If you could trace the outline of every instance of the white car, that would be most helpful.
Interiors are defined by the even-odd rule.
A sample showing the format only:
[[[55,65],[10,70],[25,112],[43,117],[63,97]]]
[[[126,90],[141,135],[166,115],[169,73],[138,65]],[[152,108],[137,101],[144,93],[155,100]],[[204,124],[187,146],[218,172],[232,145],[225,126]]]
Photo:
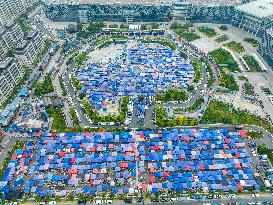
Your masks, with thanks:
[[[259,198],[261,196],[259,194],[255,193],[253,193],[252,196],[254,198]]]
[[[228,194],[227,197],[231,199],[236,197],[236,195],[234,194]]]
[[[51,201],[47,204],[50,205],[56,205],[57,204],[56,201]]]

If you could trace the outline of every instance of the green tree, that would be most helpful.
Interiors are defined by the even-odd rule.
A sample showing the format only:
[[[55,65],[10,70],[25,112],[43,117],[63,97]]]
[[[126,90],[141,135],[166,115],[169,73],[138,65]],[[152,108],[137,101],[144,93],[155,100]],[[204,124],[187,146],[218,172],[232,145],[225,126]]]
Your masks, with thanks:
[[[146,24],[141,24],[141,30],[147,30],[147,28]]]
[[[74,199],[74,197],[72,193],[70,193],[67,197],[68,202],[69,201],[73,201]]]
[[[41,197],[39,195],[35,195],[35,201],[37,202],[41,202]]]

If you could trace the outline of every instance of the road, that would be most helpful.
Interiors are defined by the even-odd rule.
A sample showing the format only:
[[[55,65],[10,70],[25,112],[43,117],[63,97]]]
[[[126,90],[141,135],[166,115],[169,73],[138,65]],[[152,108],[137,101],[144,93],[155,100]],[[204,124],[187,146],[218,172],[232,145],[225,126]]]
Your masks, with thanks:
[[[212,203],[216,203],[220,204],[220,203],[224,204],[233,203],[242,203],[245,205],[248,203],[253,202],[273,202],[273,199],[271,194],[261,194],[259,198],[253,198],[249,195],[243,194],[241,195],[237,195],[235,199],[230,199],[225,196],[222,197],[224,198],[218,199],[212,199],[192,200],[188,200],[185,198],[180,198],[182,199],[178,201],[164,202],[165,203],[159,202],[153,202],[152,203],[150,199],[146,199],[145,198],[144,203],[138,203],[134,202],[130,204],[136,205],[145,204],[149,204],[154,205],[152,204],[165,205],[183,205],[187,204],[192,205],[197,205],[209,203],[212,204]],[[59,205],[66,205],[70,204],[72,205],[77,204],[77,201],[68,202],[66,201],[62,201],[57,203]],[[117,200],[113,201],[112,205],[123,205],[128,204],[121,200]],[[31,202],[20,203],[23,205],[33,205],[38,203],[32,202]],[[89,205],[94,204],[94,203],[87,202],[86,204]]]
[[[48,36],[48,37],[53,38],[54,36],[40,23],[42,22],[40,22],[35,18],[43,9],[43,7],[41,6],[37,8],[33,13],[29,15],[29,22],[33,24],[36,28],[37,29],[41,32],[42,32]]]

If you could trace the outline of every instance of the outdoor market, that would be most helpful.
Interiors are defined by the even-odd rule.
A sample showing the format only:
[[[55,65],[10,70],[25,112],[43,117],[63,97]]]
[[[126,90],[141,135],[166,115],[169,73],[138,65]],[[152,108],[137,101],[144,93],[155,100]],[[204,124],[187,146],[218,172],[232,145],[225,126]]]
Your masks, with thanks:
[[[165,46],[154,44],[129,43],[124,45],[124,48],[121,55],[118,55],[112,59],[110,58],[108,63],[94,63],[77,70],[76,73],[78,79],[83,86],[83,89],[79,92],[86,95],[93,109],[97,110],[102,109],[107,110],[109,104],[115,104],[118,100],[118,104],[121,104],[120,96],[129,96],[134,99],[138,97],[154,97],[159,93],[163,93],[168,89],[184,89],[191,85],[191,80],[194,75],[194,69],[189,62],[182,58],[171,49]]]
[[[0,190],[4,193],[2,197],[6,197],[10,190],[16,190],[27,195],[34,194],[42,197],[54,195],[65,196],[69,193],[92,195],[103,193],[113,193],[114,195],[133,194],[138,190],[155,194],[160,192],[175,191],[182,193],[194,193],[200,190],[206,193],[210,191],[243,191],[247,189],[260,190],[255,178],[257,173],[253,173],[252,163],[243,141],[246,136],[245,130],[234,132],[224,129],[173,129],[171,130],[116,132],[102,132],[68,133],[47,133],[39,138],[38,142],[26,142],[24,149],[15,150],[11,158],[0,182]]]

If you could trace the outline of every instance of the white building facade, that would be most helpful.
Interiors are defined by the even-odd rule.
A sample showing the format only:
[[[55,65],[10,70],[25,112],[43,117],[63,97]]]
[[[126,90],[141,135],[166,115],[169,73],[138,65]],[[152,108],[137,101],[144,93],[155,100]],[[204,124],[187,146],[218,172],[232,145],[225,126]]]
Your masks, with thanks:
[[[19,82],[22,78],[24,74],[24,70],[21,64],[14,58],[9,57],[2,61],[0,63],[0,104],[2,104],[8,98],[11,93],[13,89]]]

